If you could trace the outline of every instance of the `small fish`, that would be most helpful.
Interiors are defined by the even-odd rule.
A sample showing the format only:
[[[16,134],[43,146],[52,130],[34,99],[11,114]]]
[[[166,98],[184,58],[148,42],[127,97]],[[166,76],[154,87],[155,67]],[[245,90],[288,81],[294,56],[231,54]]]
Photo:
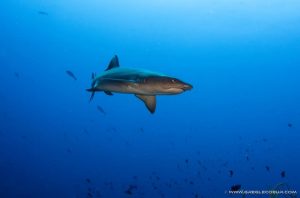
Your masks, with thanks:
[[[18,79],[20,78],[20,74],[18,72],[14,72],[14,76]]]
[[[137,189],[137,186],[133,185],[129,185],[128,189],[123,193],[125,193],[129,195],[132,195],[134,193],[132,191],[135,189]]]
[[[239,184],[231,186],[231,191],[237,191],[241,189],[241,185]]]
[[[67,152],[70,153],[72,153],[72,150],[69,148],[67,148]]]
[[[105,115],[106,115],[106,113],[102,107],[98,105],[97,107],[98,111]]]
[[[293,127],[293,124],[292,123],[288,123],[288,127],[291,128]]]
[[[269,172],[270,171],[270,167],[269,166],[265,166],[266,170]]]
[[[73,72],[69,70],[66,71],[67,75],[68,75],[75,80],[77,80],[77,79]]]
[[[87,177],[85,181],[88,183],[91,183],[91,180],[88,178]]]
[[[232,177],[234,173],[233,170],[229,170],[229,176]]]
[[[285,171],[281,171],[281,176],[283,179],[286,175],[286,172]]]
[[[88,135],[89,133],[89,132],[86,128],[85,130],[84,128],[83,133]]]
[[[223,163],[222,166],[224,167],[228,167],[228,162],[227,161]]]
[[[93,197],[93,194],[90,192],[88,192],[87,195],[89,197]]]
[[[47,12],[43,11],[38,11],[38,14],[47,16],[49,14]]]
[[[250,156],[246,155],[246,160],[249,161],[249,157]]]

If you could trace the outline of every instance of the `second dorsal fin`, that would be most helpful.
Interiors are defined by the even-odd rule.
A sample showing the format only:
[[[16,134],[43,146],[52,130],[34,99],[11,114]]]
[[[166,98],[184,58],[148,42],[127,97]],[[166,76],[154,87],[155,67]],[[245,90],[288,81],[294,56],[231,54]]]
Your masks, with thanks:
[[[118,57],[116,54],[111,60],[108,66],[105,71],[109,70],[113,68],[119,67],[119,62]]]

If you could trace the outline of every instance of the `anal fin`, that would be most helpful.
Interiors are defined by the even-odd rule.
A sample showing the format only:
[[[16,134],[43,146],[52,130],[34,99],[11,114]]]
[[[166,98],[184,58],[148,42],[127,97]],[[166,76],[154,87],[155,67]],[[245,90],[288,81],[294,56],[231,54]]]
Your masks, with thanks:
[[[155,112],[156,106],[156,96],[154,95],[140,95],[136,94],[135,96],[144,102],[144,103],[149,111],[153,114]]]
[[[110,96],[114,95],[111,93],[113,92],[108,91],[104,91],[104,93]]]

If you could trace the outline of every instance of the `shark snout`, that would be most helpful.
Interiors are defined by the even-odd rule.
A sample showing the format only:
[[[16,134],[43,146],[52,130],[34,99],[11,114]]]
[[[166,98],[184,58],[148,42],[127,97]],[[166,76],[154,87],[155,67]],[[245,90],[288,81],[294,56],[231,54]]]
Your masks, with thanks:
[[[184,91],[191,90],[193,87],[191,84],[185,83],[182,88]]]

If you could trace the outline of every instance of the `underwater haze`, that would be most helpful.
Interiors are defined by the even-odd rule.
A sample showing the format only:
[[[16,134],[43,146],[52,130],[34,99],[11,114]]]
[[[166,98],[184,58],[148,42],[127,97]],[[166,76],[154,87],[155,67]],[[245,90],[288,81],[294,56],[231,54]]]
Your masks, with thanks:
[[[149,1],[127,0],[85,0],[1,0],[0,5],[0,146],[0,198],[156,198],[183,198],[270,197],[259,192],[271,190],[289,190],[288,194],[278,194],[272,197],[296,197],[300,189],[300,39],[300,1],[296,0],[153,0]],[[111,96],[98,91],[90,103],[90,93],[85,90],[91,87],[91,74],[103,72],[114,55],[118,55],[120,67],[141,68],[173,76],[192,85],[193,89],[178,95],[166,96],[157,96],[156,112],[151,114],[142,102],[132,94],[115,94]],[[240,193],[253,190],[257,193],[244,196]]]

